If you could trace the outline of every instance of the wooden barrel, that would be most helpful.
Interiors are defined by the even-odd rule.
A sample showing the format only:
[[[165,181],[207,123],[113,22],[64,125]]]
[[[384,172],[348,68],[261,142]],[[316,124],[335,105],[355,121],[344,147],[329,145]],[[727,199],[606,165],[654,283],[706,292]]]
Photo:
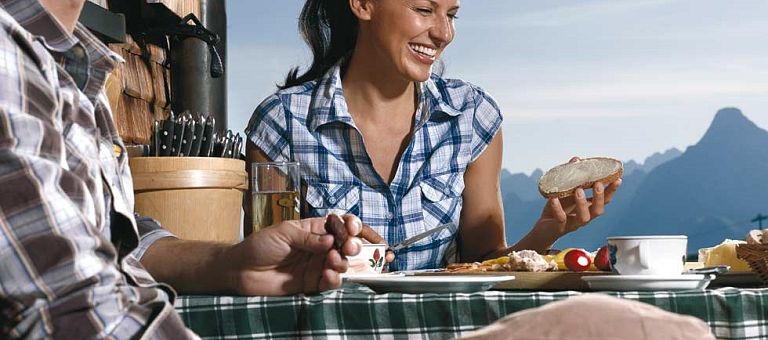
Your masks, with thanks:
[[[199,157],[136,157],[129,159],[133,180],[135,196],[135,211],[139,214],[157,219],[166,228],[182,239],[218,241],[232,243],[236,242],[240,239],[241,214],[243,194],[248,188],[247,175],[244,161],[236,159]]]

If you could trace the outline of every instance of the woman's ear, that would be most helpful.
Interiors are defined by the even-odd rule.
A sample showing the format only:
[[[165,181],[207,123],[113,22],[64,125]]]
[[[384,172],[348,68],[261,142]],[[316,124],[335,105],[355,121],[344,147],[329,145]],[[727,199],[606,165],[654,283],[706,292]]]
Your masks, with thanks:
[[[349,0],[351,10],[356,17],[360,20],[370,20],[372,15],[373,7],[373,0]]]

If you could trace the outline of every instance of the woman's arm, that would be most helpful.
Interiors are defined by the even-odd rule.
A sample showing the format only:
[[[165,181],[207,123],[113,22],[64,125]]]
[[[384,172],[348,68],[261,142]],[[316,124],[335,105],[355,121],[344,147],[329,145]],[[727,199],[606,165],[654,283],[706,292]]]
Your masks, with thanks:
[[[459,234],[460,238],[459,250],[462,262],[471,262],[478,261],[503,253],[506,249],[503,208],[500,187],[501,164],[503,148],[502,134],[499,130],[486,149],[477,160],[469,165],[464,175],[465,187],[463,194],[463,205],[461,213]]]
[[[576,195],[562,199],[552,199],[548,200],[539,219],[530,231],[514,245],[507,248],[505,238],[503,206],[500,191],[500,180],[502,149],[502,138],[500,130],[483,154],[474,162],[470,164],[464,176],[465,181],[464,200],[460,221],[460,253],[462,262],[471,262],[503,256],[514,250],[528,249],[542,252],[551,246],[558,238],[587,224],[595,218],[603,214],[605,205],[609,203],[621,183],[621,178],[605,187],[599,182],[592,187],[593,197],[587,198],[583,189],[577,189]]]

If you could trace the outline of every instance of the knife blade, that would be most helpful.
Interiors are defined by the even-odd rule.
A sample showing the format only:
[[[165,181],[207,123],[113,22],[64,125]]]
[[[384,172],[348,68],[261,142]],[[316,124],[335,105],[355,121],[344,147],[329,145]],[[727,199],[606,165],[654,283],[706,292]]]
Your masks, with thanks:
[[[453,223],[447,223],[439,226],[416,235],[405,240],[390,247],[389,248],[390,250],[397,251],[404,248],[409,246],[426,237],[440,231],[453,225]]]
[[[172,110],[168,118],[162,122],[161,135],[161,144],[159,150],[159,156],[170,156],[172,150],[173,144],[173,140],[175,124],[175,116]]]
[[[215,136],[214,132],[215,126],[215,117],[211,116],[207,116],[206,123],[203,132],[203,137],[201,141],[199,157],[210,157],[212,152],[213,147],[215,140]]]
[[[181,149],[179,155],[180,156],[189,156],[191,151],[192,143],[196,126],[196,123],[191,114],[187,113],[185,116],[185,127],[181,145]]]
[[[206,122],[206,118],[201,114],[197,117],[197,121],[194,128],[194,133],[192,139],[191,147],[188,156],[194,157],[198,157],[200,155],[201,145],[202,140]]]

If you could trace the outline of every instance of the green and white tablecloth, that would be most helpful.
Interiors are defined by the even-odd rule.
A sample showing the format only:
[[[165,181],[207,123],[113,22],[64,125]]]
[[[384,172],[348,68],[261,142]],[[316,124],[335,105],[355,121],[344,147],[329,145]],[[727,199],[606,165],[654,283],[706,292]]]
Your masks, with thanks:
[[[453,338],[489,324],[505,315],[584,293],[574,291],[544,292],[491,291],[468,294],[404,294],[394,293],[377,295],[366,287],[350,285],[340,289],[313,296],[266,297],[182,296],[176,300],[175,306],[187,326],[204,338],[217,339],[255,338],[260,339],[289,338],[423,338]],[[718,339],[768,339],[768,289],[750,289],[722,288],[707,291],[603,292],[610,295],[645,302],[676,313],[691,315],[704,320]]]

